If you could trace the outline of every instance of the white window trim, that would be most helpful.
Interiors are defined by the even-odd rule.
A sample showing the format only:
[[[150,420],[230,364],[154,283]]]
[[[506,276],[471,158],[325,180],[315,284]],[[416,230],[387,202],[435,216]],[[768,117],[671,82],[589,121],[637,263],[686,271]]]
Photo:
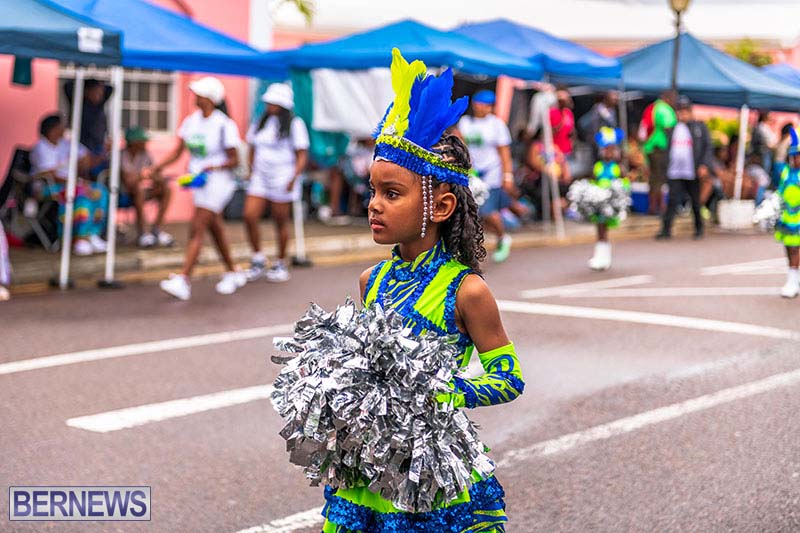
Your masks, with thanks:
[[[124,68],[124,81],[142,81],[165,82],[169,83],[166,106],[167,118],[167,130],[151,129],[147,131],[153,136],[161,137],[174,136],[176,132],[178,123],[177,110],[177,88],[179,80],[177,72],[133,69]],[[85,68],[85,79],[93,78],[110,83],[110,70],[106,68],[89,67]],[[61,64],[59,68],[58,79],[74,79],[76,74],[76,67],[72,64]],[[59,92],[62,87],[59,83]]]

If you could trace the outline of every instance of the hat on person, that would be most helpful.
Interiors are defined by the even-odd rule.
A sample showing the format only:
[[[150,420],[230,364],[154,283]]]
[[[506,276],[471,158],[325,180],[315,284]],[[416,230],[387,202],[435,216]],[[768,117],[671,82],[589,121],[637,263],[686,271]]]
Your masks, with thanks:
[[[214,105],[218,105],[222,103],[225,97],[225,90],[224,86],[220,80],[211,76],[206,76],[190,83],[189,88],[195,95],[206,98],[212,101]]]
[[[682,110],[691,108],[692,104],[692,102],[689,97],[685,96],[686,95],[681,95],[678,99],[677,104],[677,108],[678,110]]]
[[[615,146],[621,143],[624,137],[624,133],[621,128],[601,127],[595,136],[595,141],[600,148],[605,148],[611,146]]]
[[[135,142],[145,142],[149,140],[149,136],[145,130],[139,126],[132,126],[125,131],[125,138],[126,142],[130,143]]]
[[[288,110],[292,110],[294,107],[293,89],[286,83],[272,83],[260,99],[267,104],[276,105]]]
[[[496,100],[495,93],[489,90],[481,90],[473,95],[472,100],[473,103],[478,103],[490,105],[494,105]]]

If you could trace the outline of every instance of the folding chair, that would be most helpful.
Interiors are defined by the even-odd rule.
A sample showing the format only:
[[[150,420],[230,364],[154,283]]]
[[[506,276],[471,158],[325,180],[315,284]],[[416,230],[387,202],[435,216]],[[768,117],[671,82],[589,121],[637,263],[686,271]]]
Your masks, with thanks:
[[[54,252],[59,249],[59,242],[57,238],[57,204],[52,198],[46,197],[41,200],[35,199],[35,191],[49,184],[47,180],[31,176],[30,150],[16,148],[8,171],[5,180],[0,188],[0,216],[9,231],[24,239],[32,233],[38,241],[47,251]]]

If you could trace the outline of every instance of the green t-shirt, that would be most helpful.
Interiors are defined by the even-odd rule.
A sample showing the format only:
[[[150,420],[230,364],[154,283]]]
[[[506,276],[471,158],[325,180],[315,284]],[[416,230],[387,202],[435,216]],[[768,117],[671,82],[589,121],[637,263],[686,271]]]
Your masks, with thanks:
[[[647,155],[655,149],[667,150],[669,141],[666,130],[674,127],[677,122],[677,117],[675,112],[671,106],[660,98],[654,103],[653,114],[653,120],[654,130],[643,146],[643,150]]]

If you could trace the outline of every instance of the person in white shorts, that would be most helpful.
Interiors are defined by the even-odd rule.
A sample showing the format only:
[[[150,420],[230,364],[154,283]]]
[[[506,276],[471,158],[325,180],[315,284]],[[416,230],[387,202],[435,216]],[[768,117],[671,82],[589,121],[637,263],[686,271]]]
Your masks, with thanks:
[[[204,186],[192,189],[195,209],[190,225],[190,236],[183,268],[180,274],[171,274],[169,279],[161,281],[160,288],[178,299],[187,300],[191,297],[190,276],[199,256],[206,231],[210,233],[222,258],[227,270],[216,285],[216,291],[221,294],[231,294],[246,283],[245,273],[235,270],[224,228],[221,213],[234,194],[236,188],[231,171],[238,166],[237,146],[241,143],[236,124],[223,112],[225,92],[223,84],[215,77],[204,77],[189,84],[190,90],[195,94],[197,110],[183,120],[178,132],[178,143],[174,150],[160,163],[143,171],[144,176],[160,173],[164,168],[178,160],[186,148],[190,154],[188,169],[191,174],[206,173],[206,182]]]
[[[285,83],[272,83],[262,97],[267,107],[260,119],[249,128],[246,139],[250,146],[250,161],[251,175],[244,208],[244,218],[253,254],[251,265],[247,273],[248,280],[253,281],[263,276],[269,281],[282,282],[290,279],[286,258],[289,236],[289,224],[292,204],[301,194],[301,177],[308,160],[309,134],[302,119],[293,115],[294,102],[292,89]],[[275,224],[279,244],[277,261],[266,270],[266,258],[261,250],[259,222],[268,204]]]

